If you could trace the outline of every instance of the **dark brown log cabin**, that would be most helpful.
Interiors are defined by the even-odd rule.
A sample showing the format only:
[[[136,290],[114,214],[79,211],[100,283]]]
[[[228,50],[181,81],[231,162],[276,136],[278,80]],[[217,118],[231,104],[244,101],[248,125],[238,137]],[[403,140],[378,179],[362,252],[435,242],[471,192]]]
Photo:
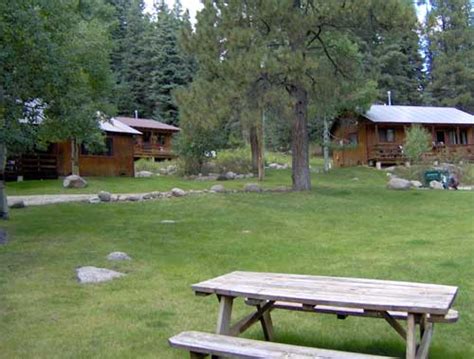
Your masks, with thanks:
[[[173,134],[179,132],[180,128],[150,119],[123,117],[116,117],[116,119],[129,126],[141,132],[143,135],[135,137],[134,154],[135,159],[144,158],[152,158],[155,160],[165,160],[174,158],[175,156],[172,150],[172,138]]]
[[[331,131],[335,148],[333,152],[333,162],[335,167],[339,167],[359,165],[374,165],[379,162],[381,166],[402,163],[406,160],[403,154],[403,145],[405,138],[405,131],[414,124],[419,124],[426,128],[432,136],[432,149],[430,153],[426,154],[425,158],[434,160],[447,155],[453,158],[474,161],[474,116],[454,108],[411,106],[394,106],[374,105],[364,115],[356,116],[344,116],[338,119],[332,127]]]

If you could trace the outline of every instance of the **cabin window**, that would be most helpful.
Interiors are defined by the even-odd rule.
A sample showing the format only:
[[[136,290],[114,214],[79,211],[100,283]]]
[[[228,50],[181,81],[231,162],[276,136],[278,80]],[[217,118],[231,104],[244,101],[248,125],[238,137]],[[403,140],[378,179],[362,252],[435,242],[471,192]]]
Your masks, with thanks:
[[[469,144],[468,143],[468,141],[467,130],[461,130],[460,133],[460,144],[465,145]]]
[[[151,142],[151,132],[147,131],[144,131],[143,134],[143,142],[147,143]]]
[[[444,131],[437,131],[436,134],[436,142],[438,143],[442,143],[443,145],[446,141],[445,140],[445,135]]]
[[[348,136],[348,140],[350,145],[357,145],[358,143],[358,137],[357,133],[350,133]]]
[[[164,134],[158,134],[157,137],[157,142],[160,146],[164,146],[166,141],[166,138]]]
[[[459,144],[459,139],[457,135],[457,131],[455,130],[450,130],[448,134],[449,136],[449,138],[450,144],[455,145]]]
[[[379,141],[382,142],[394,142],[395,140],[395,130],[392,128],[381,128],[383,129],[379,129]]]
[[[81,144],[81,155],[98,156],[113,156],[113,138],[111,137],[106,137],[104,143],[104,147],[102,148],[95,148],[95,146],[88,146],[84,144]]]

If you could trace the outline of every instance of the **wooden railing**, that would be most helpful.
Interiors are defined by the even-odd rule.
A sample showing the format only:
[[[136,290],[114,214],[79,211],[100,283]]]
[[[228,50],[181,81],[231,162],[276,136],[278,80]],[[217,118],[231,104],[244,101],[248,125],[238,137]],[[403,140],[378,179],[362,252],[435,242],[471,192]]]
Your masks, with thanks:
[[[58,178],[57,163],[57,157],[53,154],[26,154],[21,156],[11,157],[7,160],[7,164],[5,174],[5,180],[16,180],[19,176],[23,176],[24,179],[54,179]]]
[[[173,154],[170,147],[169,149],[169,147],[157,144],[145,143],[141,143],[143,144],[135,144],[134,149],[134,155],[136,156],[151,157],[168,157],[173,156]]]
[[[438,160],[442,162],[457,162],[462,160],[469,161],[474,161],[474,144],[468,145],[446,145],[433,147],[431,151],[422,157],[426,160]],[[393,163],[406,161],[403,153],[403,149],[402,145],[394,144],[377,144],[368,148],[368,159],[372,161],[387,162]]]

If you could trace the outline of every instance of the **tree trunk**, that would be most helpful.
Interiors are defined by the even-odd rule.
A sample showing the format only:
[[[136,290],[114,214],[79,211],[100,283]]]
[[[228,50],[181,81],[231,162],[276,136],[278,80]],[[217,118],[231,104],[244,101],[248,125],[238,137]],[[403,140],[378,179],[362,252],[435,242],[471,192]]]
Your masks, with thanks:
[[[6,163],[6,156],[7,152],[5,143],[0,143],[0,219],[8,219],[9,215],[8,205],[7,201],[7,197],[4,178]]]
[[[262,122],[259,121],[255,124],[251,126],[250,131],[250,140],[252,156],[252,165],[253,173],[258,176],[259,181],[263,181],[265,173],[264,164],[264,149],[263,126],[263,122],[265,114],[262,111]]]
[[[308,95],[306,90],[300,85],[294,85],[292,95],[295,100],[294,111],[294,116],[292,124],[292,142],[291,146],[292,152],[292,176],[293,190],[298,191],[307,191],[311,190],[311,181],[309,167],[309,141],[307,123],[307,119]]]
[[[324,117],[324,128],[323,141],[324,165],[324,172],[328,172],[329,170],[330,163],[329,154],[329,131],[327,119],[328,118]]]
[[[79,146],[76,139],[74,138],[72,139],[71,140],[71,173],[78,176],[80,175],[79,170]]]

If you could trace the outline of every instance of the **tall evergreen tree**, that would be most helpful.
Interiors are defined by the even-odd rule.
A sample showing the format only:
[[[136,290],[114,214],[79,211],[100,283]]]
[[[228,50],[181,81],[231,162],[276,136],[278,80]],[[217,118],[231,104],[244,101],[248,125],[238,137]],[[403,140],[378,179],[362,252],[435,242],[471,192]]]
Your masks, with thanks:
[[[173,93],[175,89],[181,86],[186,85],[192,80],[192,76],[194,69],[194,65],[192,57],[184,53],[180,47],[178,39],[180,33],[183,28],[190,28],[189,15],[183,16],[180,2],[176,1],[173,9],[169,9],[164,0],[163,0],[156,5],[156,21],[154,25],[153,52],[151,55],[151,61],[153,68],[151,75],[151,82],[148,97],[148,101],[153,105],[153,117],[161,121],[174,125],[179,125],[179,111],[177,106],[173,97]]]
[[[474,114],[474,27],[470,26],[471,5],[469,0],[431,0],[432,8],[427,17],[425,26],[429,46],[427,50],[429,83],[427,89],[428,101],[435,105],[456,107]]]

